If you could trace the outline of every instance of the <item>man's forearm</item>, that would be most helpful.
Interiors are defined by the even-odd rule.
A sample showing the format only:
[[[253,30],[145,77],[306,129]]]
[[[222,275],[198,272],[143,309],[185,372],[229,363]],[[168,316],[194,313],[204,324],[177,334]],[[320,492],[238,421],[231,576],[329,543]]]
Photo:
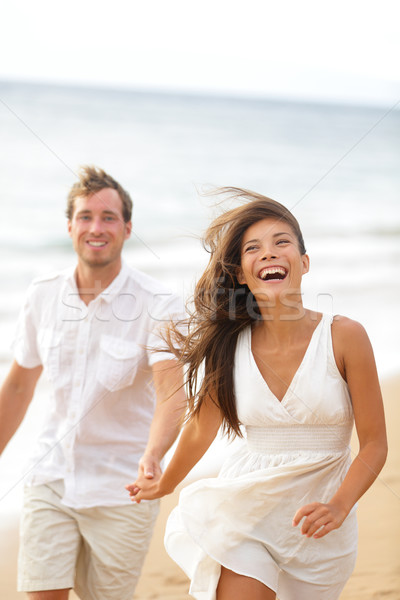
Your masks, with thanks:
[[[36,383],[42,370],[42,367],[37,367],[33,369],[25,369],[21,367],[16,363],[13,363],[9,373],[4,382],[0,390],[0,452],[1,454],[18,428],[24,417],[33,395]]]
[[[159,464],[178,436],[186,409],[186,396],[183,387],[183,369],[175,359],[156,363],[153,367],[153,377],[156,393],[156,407],[149,433],[148,441],[145,452],[140,462],[140,469],[147,476],[156,476],[160,474]]]
[[[160,462],[165,454],[175,441],[179,433],[185,411],[186,401],[185,395],[182,390],[179,394],[175,394],[174,397],[157,404],[149,434],[148,442],[146,447],[145,454],[153,457]]]

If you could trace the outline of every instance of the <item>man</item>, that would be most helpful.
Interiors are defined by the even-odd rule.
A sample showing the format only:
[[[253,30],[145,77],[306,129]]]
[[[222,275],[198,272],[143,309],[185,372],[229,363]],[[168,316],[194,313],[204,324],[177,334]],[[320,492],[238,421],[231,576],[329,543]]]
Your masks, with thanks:
[[[139,471],[149,477],[159,477],[161,459],[176,438],[185,402],[180,369],[172,355],[150,350],[164,346],[157,332],[172,318],[182,318],[181,302],[156,281],[122,263],[121,253],[125,240],[130,237],[132,201],[126,191],[103,170],[85,166],[69,194],[67,211],[68,229],[78,259],[76,268],[36,280],[31,284],[20,318],[14,345],[15,359],[0,392],[0,453],[21,423],[43,368],[50,380],[52,394],[43,410],[44,424],[28,469],[21,525],[18,589],[27,592],[30,600],[66,600],[72,586],[82,600],[131,600],[148,545],[158,509],[156,502],[132,504],[124,487]]]

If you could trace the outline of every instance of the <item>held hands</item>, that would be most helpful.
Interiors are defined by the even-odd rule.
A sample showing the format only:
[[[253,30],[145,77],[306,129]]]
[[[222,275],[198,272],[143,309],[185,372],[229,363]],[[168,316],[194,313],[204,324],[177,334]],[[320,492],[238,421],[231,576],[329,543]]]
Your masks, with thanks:
[[[144,480],[143,484],[139,478],[135,483],[125,486],[129,493],[133,502],[139,503],[143,500],[151,500],[156,499],[161,497],[166,494],[160,490],[159,481]]]
[[[296,513],[293,519],[292,525],[296,527],[304,516],[305,518],[301,527],[301,533],[308,537],[312,537],[316,539],[323,537],[331,531],[340,527],[348,514],[345,510],[332,503],[322,504],[324,503],[314,502],[300,508]]]
[[[133,483],[125,486],[129,493],[133,502],[140,503],[141,500],[149,500],[159,498],[168,493],[167,491],[163,491],[160,484],[162,473],[159,462],[158,460],[151,456],[144,455],[139,462],[139,470],[137,480]]]

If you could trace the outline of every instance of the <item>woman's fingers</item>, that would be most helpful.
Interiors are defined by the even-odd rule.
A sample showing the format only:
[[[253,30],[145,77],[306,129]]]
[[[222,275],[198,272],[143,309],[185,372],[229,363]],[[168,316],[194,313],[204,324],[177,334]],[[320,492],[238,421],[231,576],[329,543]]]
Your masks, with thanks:
[[[342,524],[344,517],[337,508],[329,504],[313,503],[302,507],[296,512],[293,521],[293,526],[297,526],[304,517],[304,520],[301,526],[301,533],[308,537],[321,538],[331,531],[337,528]]]

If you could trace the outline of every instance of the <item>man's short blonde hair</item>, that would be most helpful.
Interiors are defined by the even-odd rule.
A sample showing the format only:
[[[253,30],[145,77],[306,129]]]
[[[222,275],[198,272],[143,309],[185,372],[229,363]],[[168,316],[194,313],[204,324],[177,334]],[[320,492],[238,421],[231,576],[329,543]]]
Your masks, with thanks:
[[[71,221],[74,211],[76,197],[87,197],[103,189],[108,188],[115,189],[118,193],[122,202],[122,211],[124,222],[128,222],[131,220],[133,203],[130,196],[119,183],[103,170],[97,167],[91,166],[82,166],[79,170],[79,179],[72,187],[68,195],[66,214],[67,218]]]

